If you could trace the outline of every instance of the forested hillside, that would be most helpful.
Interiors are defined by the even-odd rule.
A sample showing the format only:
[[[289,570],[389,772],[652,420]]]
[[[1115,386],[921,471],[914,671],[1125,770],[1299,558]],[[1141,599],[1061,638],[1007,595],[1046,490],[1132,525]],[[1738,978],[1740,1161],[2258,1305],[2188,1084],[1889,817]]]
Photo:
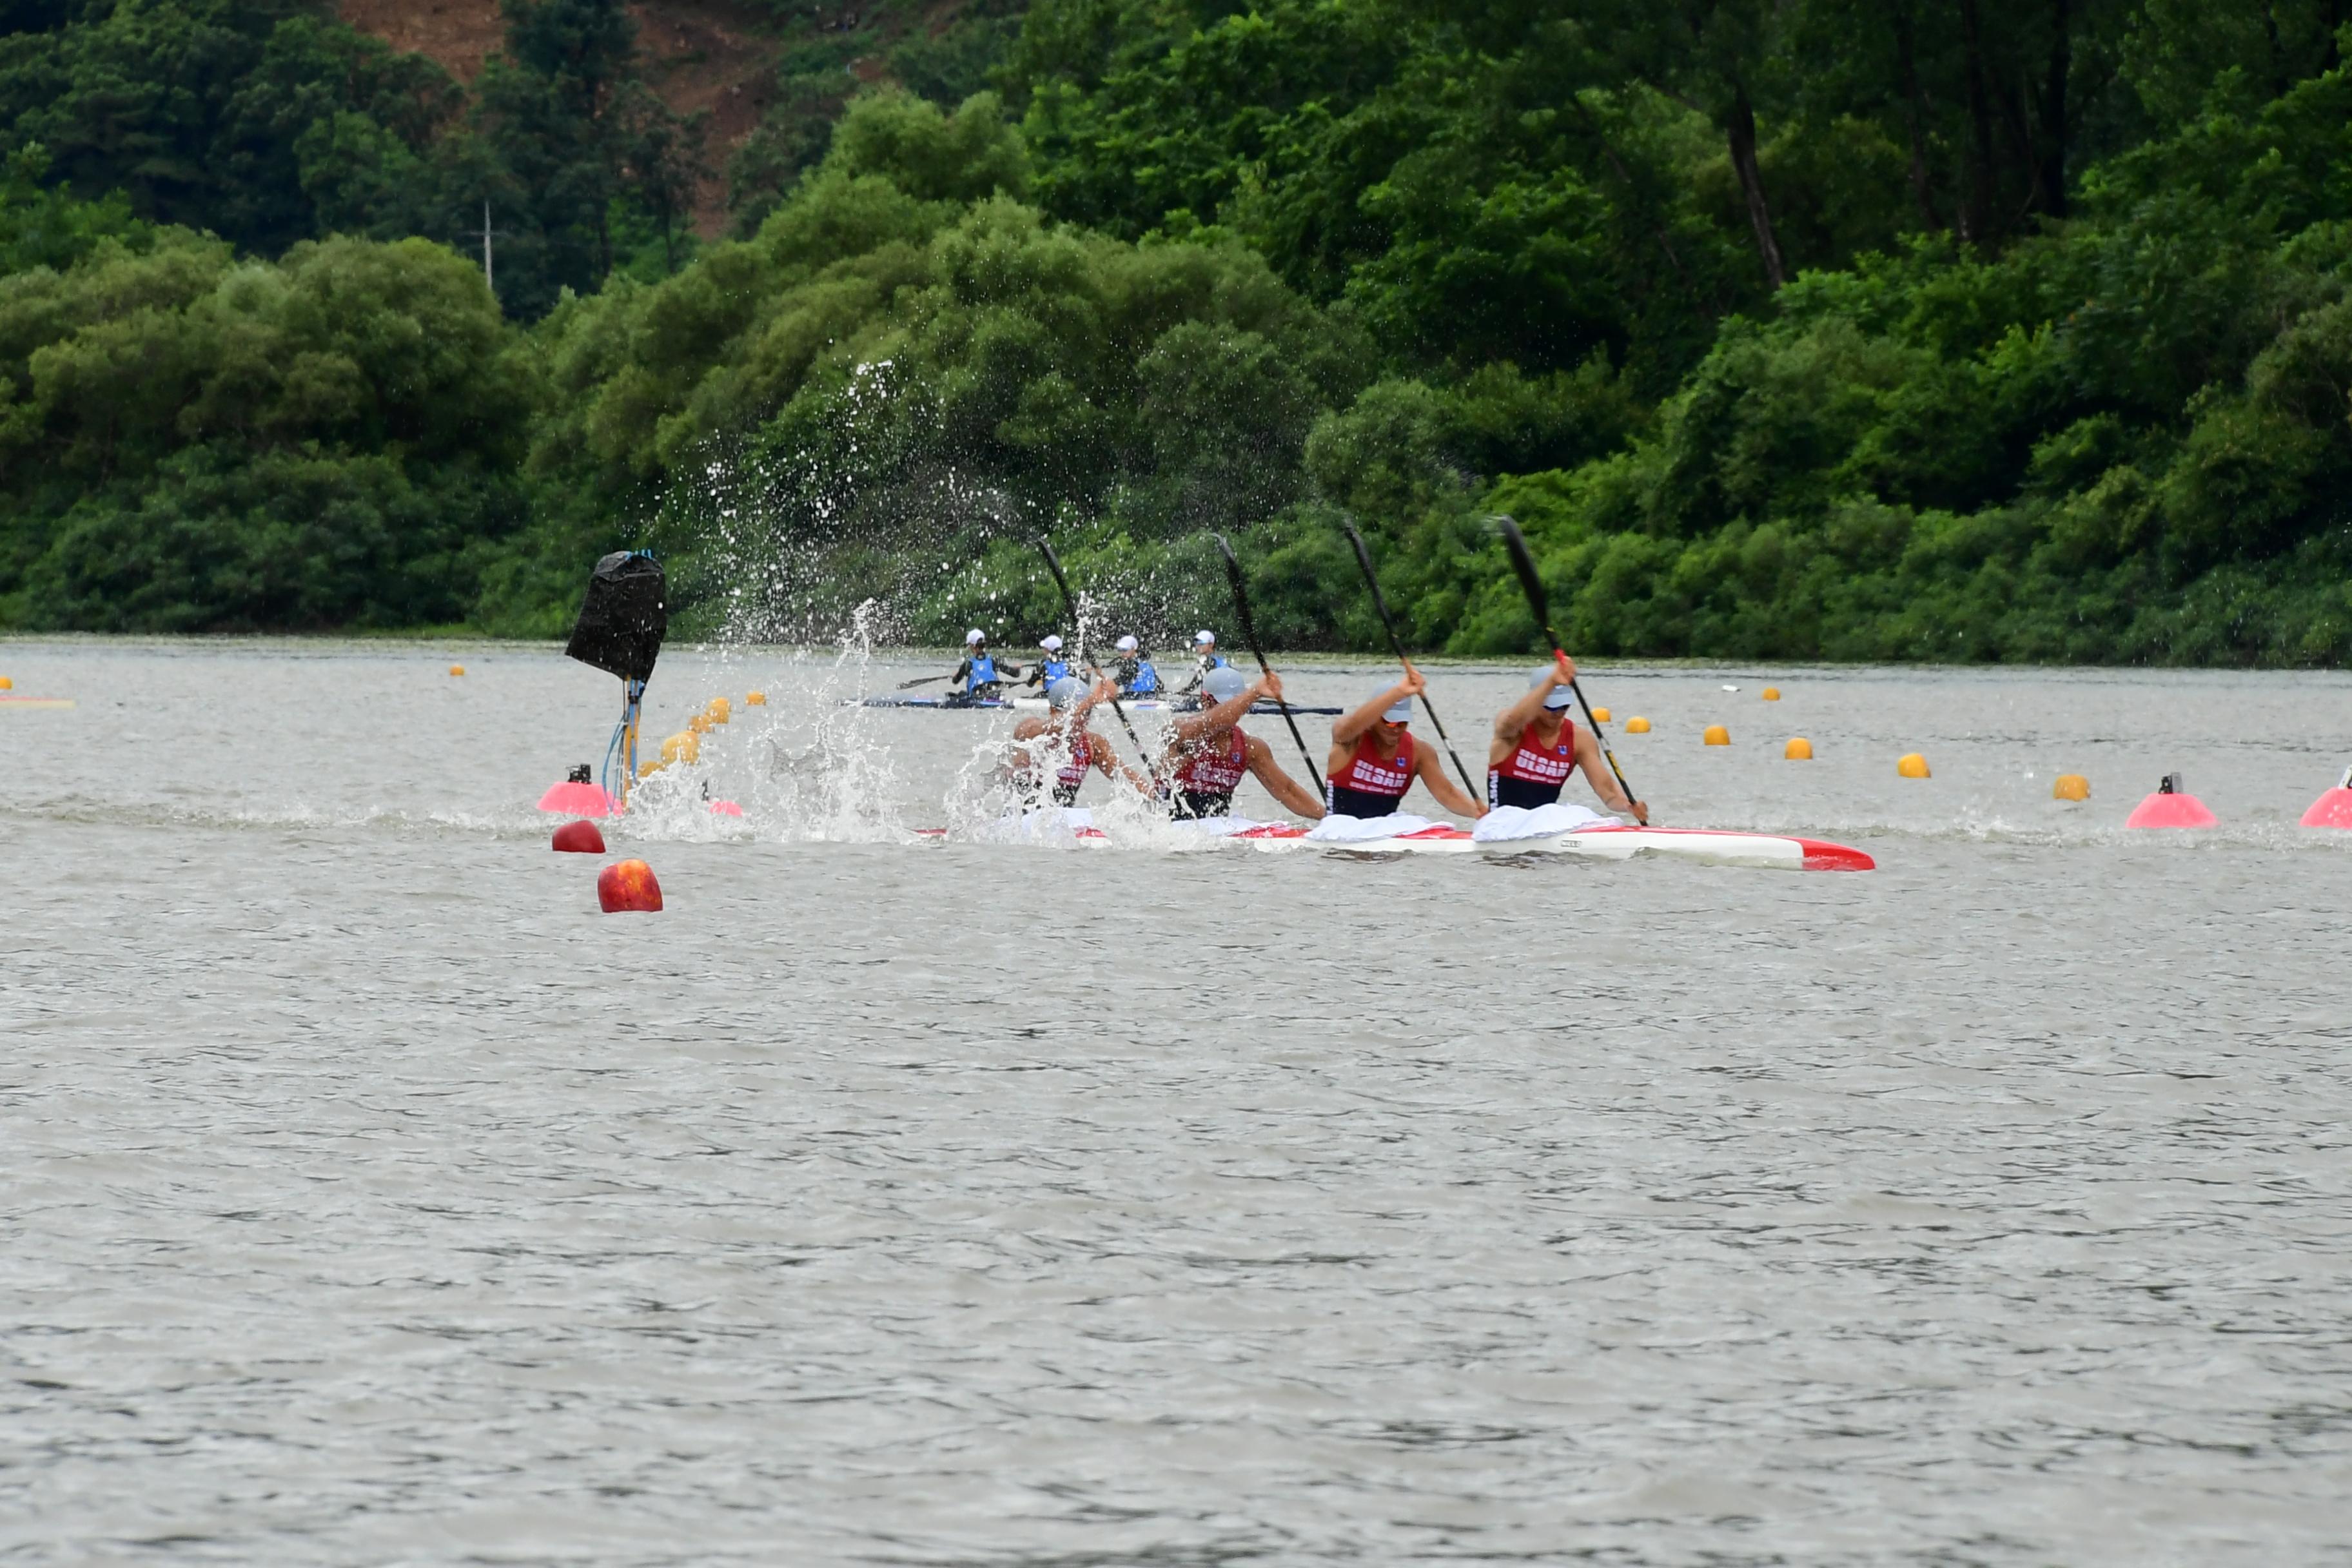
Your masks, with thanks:
[[[2318,663],[2352,655],[2352,83],[2338,0],[1737,0],[1519,5],[1486,0],[1069,0],[776,15],[774,89],[761,126],[721,160],[702,121],[670,105],[630,15],[613,0],[505,0],[506,41],[468,84],[297,0],[8,0],[0,27],[0,626],[182,629],[451,625],[541,634],[560,628],[596,552],[649,541],[672,559],[694,625],[761,636],[827,629],[868,598],[896,633],[1042,630],[1055,614],[1024,542],[1050,528],[1077,574],[1159,625],[1214,617],[1223,595],[1206,534],[1234,534],[1279,641],[1337,647],[1377,641],[1336,524],[1360,521],[1420,644],[1469,652],[1532,645],[1486,520],[1508,510],[1534,540],[1580,652],[1784,657]],[[693,203],[712,180],[727,186],[730,233],[697,236]],[[498,233],[496,294],[479,267],[481,204]]]

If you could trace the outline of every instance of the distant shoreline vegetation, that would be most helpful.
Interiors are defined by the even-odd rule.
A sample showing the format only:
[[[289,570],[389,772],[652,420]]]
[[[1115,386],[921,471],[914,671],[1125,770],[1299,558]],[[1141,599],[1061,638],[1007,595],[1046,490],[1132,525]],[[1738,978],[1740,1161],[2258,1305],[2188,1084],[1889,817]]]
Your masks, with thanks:
[[[1521,656],[1537,638],[1488,521],[1510,513],[1531,539],[1572,651],[1594,658],[2325,667],[2352,663],[2352,68],[2319,0],[2147,0],[2105,7],[1977,0],[1958,9],[1849,0],[1537,7],[1411,0],[1273,0],[1256,8],[1077,0],[982,7],[984,27],[900,52],[939,102],[889,85],[850,98],[818,153],[737,169],[742,233],[700,242],[681,228],[702,132],[646,99],[626,16],[612,0],[508,0],[509,50],[472,90],[332,21],[324,5],[59,1],[0,13],[0,631],[442,633],[558,637],[596,554],[646,544],[670,563],[680,637],[827,640],[855,622],[880,641],[953,647],[970,624],[1017,647],[1062,616],[1029,542],[1050,531],[1081,588],[1166,647],[1231,616],[1210,532],[1232,535],[1269,640],[1310,652],[1384,647],[1338,524],[1364,529],[1410,642],[1454,657]],[[487,184],[517,214],[495,299],[453,224]],[[116,90],[202,59],[233,64],[179,97]]]

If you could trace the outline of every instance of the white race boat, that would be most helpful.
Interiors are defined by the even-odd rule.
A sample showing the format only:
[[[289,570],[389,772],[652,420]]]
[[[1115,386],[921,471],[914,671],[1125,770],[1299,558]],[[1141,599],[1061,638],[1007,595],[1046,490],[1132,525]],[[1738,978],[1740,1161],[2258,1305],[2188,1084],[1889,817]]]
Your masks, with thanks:
[[[1551,835],[1481,842],[1468,830],[1444,824],[1392,836],[1342,839],[1316,837],[1310,829],[1277,822],[1213,836],[1204,829],[1202,848],[1230,845],[1270,854],[1318,849],[1361,855],[1433,854],[1508,856],[1533,854],[1568,854],[1600,859],[1624,860],[1645,855],[1711,865],[1809,871],[1867,871],[1876,869],[1874,858],[1864,851],[1832,842],[1778,834],[1706,829],[1643,827],[1614,824],[1590,826]],[[1064,842],[1085,847],[1115,847],[1116,837],[1094,826],[1090,813],[1079,811],[1010,819],[999,841]],[[946,828],[924,830],[924,837],[941,838]]]

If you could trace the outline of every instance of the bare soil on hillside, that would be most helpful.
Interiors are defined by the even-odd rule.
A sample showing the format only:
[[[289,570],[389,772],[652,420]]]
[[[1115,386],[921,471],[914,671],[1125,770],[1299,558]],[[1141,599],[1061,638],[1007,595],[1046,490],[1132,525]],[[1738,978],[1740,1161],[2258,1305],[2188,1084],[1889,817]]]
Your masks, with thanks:
[[[683,112],[708,110],[710,115],[709,159],[713,172],[697,196],[694,226],[705,237],[716,237],[726,225],[724,166],[728,157],[757,127],[773,98],[778,39],[765,29],[770,19],[754,8],[723,0],[641,0],[630,6],[648,63],[647,78],[672,108]],[[467,84],[478,77],[486,59],[503,42],[504,27],[499,0],[341,0],[340,14],[347,23],[383,38],[397,49],[424,53]]]

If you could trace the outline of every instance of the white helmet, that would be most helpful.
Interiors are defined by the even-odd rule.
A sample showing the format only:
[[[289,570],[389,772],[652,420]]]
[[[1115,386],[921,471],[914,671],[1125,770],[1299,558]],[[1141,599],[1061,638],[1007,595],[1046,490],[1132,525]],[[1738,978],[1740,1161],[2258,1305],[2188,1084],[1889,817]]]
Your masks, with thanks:
[[[973,646],[983,644],[986,640],[984,633],[977,627],[968,631],[964,639],[967,646]]]
[[[1047,635],[1039,645],[1043,650],[1051,653],[1060,652],[1063,647],[1063,639],[1057,635]]]
[[[1139,639],[1131,634],[1118,637],[1116,646],[1117,651],[1123,653],[1136,653],[1139,647]]]
[[[1207,647],[1213,646],[1217,640],[1213,632],[1206,629],[1196,631],[1193,641],[1197,647]]]

